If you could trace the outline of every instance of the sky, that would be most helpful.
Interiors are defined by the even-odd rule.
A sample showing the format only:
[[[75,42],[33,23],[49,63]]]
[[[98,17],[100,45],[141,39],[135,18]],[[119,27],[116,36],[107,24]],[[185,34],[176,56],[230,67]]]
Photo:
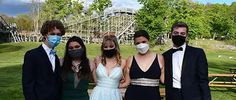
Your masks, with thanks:
[[[9,16],[17,16],[19,14],[25,14],[30,12],[30,4],[32,0],[0,0],[0,14],[5,14]],[[143,6],[136,1],[138,0],[112,0],[113,7],[117,8],[118,7],[127,8],[132,8],[137,10]],[[209,2],[210,3],[218,3],[222,4],[225,3],[229,5],[233,2],[236,2],[236,0],[192,0],[194,1],[205,4]],[[79,0],[85,2],[85,7],[89,7],[87,6],[92,3],[93,0]],[[43,2],[46,0],[35,0],[38,1]]]
[[[233,2],[236,2],[236,0],[192,0],[194,1],[205,4],[210,3],[214,4],[215,3],[224,4],[224,3],[228,5],[229,5]]]

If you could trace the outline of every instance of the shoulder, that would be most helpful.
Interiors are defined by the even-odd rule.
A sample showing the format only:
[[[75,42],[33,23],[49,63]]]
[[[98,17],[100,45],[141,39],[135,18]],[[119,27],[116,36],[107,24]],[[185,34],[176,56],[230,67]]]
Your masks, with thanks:
[[[164,58],[162,54],[157,54],[157,56],[160,61],[164,61]]]
[[[102,57],[101,56],[97,56],[96,58],[95,56],[94,62],[101,62]]]
[[[169,54],[171,54],[171,49],[170,49],[166,51],[161,55],[165,56]]]
[[[191,46],[187,46],[188,49],[189,47],[189,50],[193,51],[195,53],[204,53],[204,50],[201,48]]]
[[[126,62],[131,62],[133,60],[134,56],[129,56],[126,60]]]
[[[33,56],[40,53],[40,47],[36,48],[29,50],[25,53],[25,56]]]

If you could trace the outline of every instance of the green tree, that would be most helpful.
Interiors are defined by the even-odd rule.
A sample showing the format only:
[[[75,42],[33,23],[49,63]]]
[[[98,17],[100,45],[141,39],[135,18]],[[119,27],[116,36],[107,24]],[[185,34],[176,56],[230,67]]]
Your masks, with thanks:
[[[210,4],[209,6],[208,4],[207,11],[207,16],[209,16],[211,29],[212,38],[215,39],[216,37],[227,36],[228,33],[229,35],[230,30],[232,27],[232,20],[230,18],[229,14],[227,13],[229,10],[229,6],[225,4],[221,5],[223,4]]]
[[[94,0],[92,4],[90,6],[88,10],[88,13],[91,14],[92,14],[92,11],[97,11],[95,12],[99,14],[99,15],[103,14],[104,10],[107,8],[112,6],[112,4],[111,0]]]
[[[69,16],[79,16],[82,11],[83,7],[82,3],[77,1],[71,0],[48,0],[42,5],[41,20],[53,19],[62,20],[66,19]]]
[[[138,12],[136,15],[136,20],[138,27],[138,29],[143,29],[147,30],[150,34],[151,40],[157,39],[156,38],[156,37],[165,33],[167,33],[167,27],[169,14],[170,8],[169,9],[169,4],[171,0],[167,1],[168,0],[138,0],[143,6]]]
[[[20,31],[33,31],[33,20],[29,15],[23,14],[22,15],[18,15],[15,19],[15,22],[17,26],[17,30]]]

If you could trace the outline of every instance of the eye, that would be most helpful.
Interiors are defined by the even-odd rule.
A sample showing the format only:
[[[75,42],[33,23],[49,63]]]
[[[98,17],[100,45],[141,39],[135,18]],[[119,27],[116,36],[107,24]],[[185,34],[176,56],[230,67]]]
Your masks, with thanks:
[[[137,45],[141,43],[137,42],[134,44]]]
[[[179,33],[182,35],[186,35],[186,33],[184,32]]]
[[[115,46],[111,45],[108,47],[112,48]]]
[[[71,46],[69,46],[68,49],[73,49],[73,47]]]
[[[146,43],[148,41],[142,41],[142,43]]]
[[[78,45],[74,46],[74,48],[77,48],[75,49],[82,47]]]
[[[178,35],[180,33],[176,31],[175,30],[172,34],[174,35]]]
[[[50,33],[50,35],[57,35],[54,33]]]
[[[108,46],[104,46],[104,48],[108,48]]]

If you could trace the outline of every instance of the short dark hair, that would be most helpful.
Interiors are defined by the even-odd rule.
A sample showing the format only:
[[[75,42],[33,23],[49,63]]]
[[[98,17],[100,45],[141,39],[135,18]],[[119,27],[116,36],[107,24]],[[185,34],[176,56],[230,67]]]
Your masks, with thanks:
[[[136,31],[134,35],[134,38],[132,39],[136,40],[134,39],[142,36],[149,40],[150,38],[150,37],[147,31],[145,30],[138,30],[140,31]]]
[[[54,30],[56,28],[60,30],[61,31],[61,35],[64,35],[65,33],[65,28],[62,22],[58,20],[48,20],[44,22],[40,31],[43,36],[44,36],[50,31]]]
[[[188,25],[187,24],[183,22],[178,22],[178,21],[174,23],[171,28],[171,32],[173,32],[174,28],[185,27],[187,30],[187,34],[189,32]]]

